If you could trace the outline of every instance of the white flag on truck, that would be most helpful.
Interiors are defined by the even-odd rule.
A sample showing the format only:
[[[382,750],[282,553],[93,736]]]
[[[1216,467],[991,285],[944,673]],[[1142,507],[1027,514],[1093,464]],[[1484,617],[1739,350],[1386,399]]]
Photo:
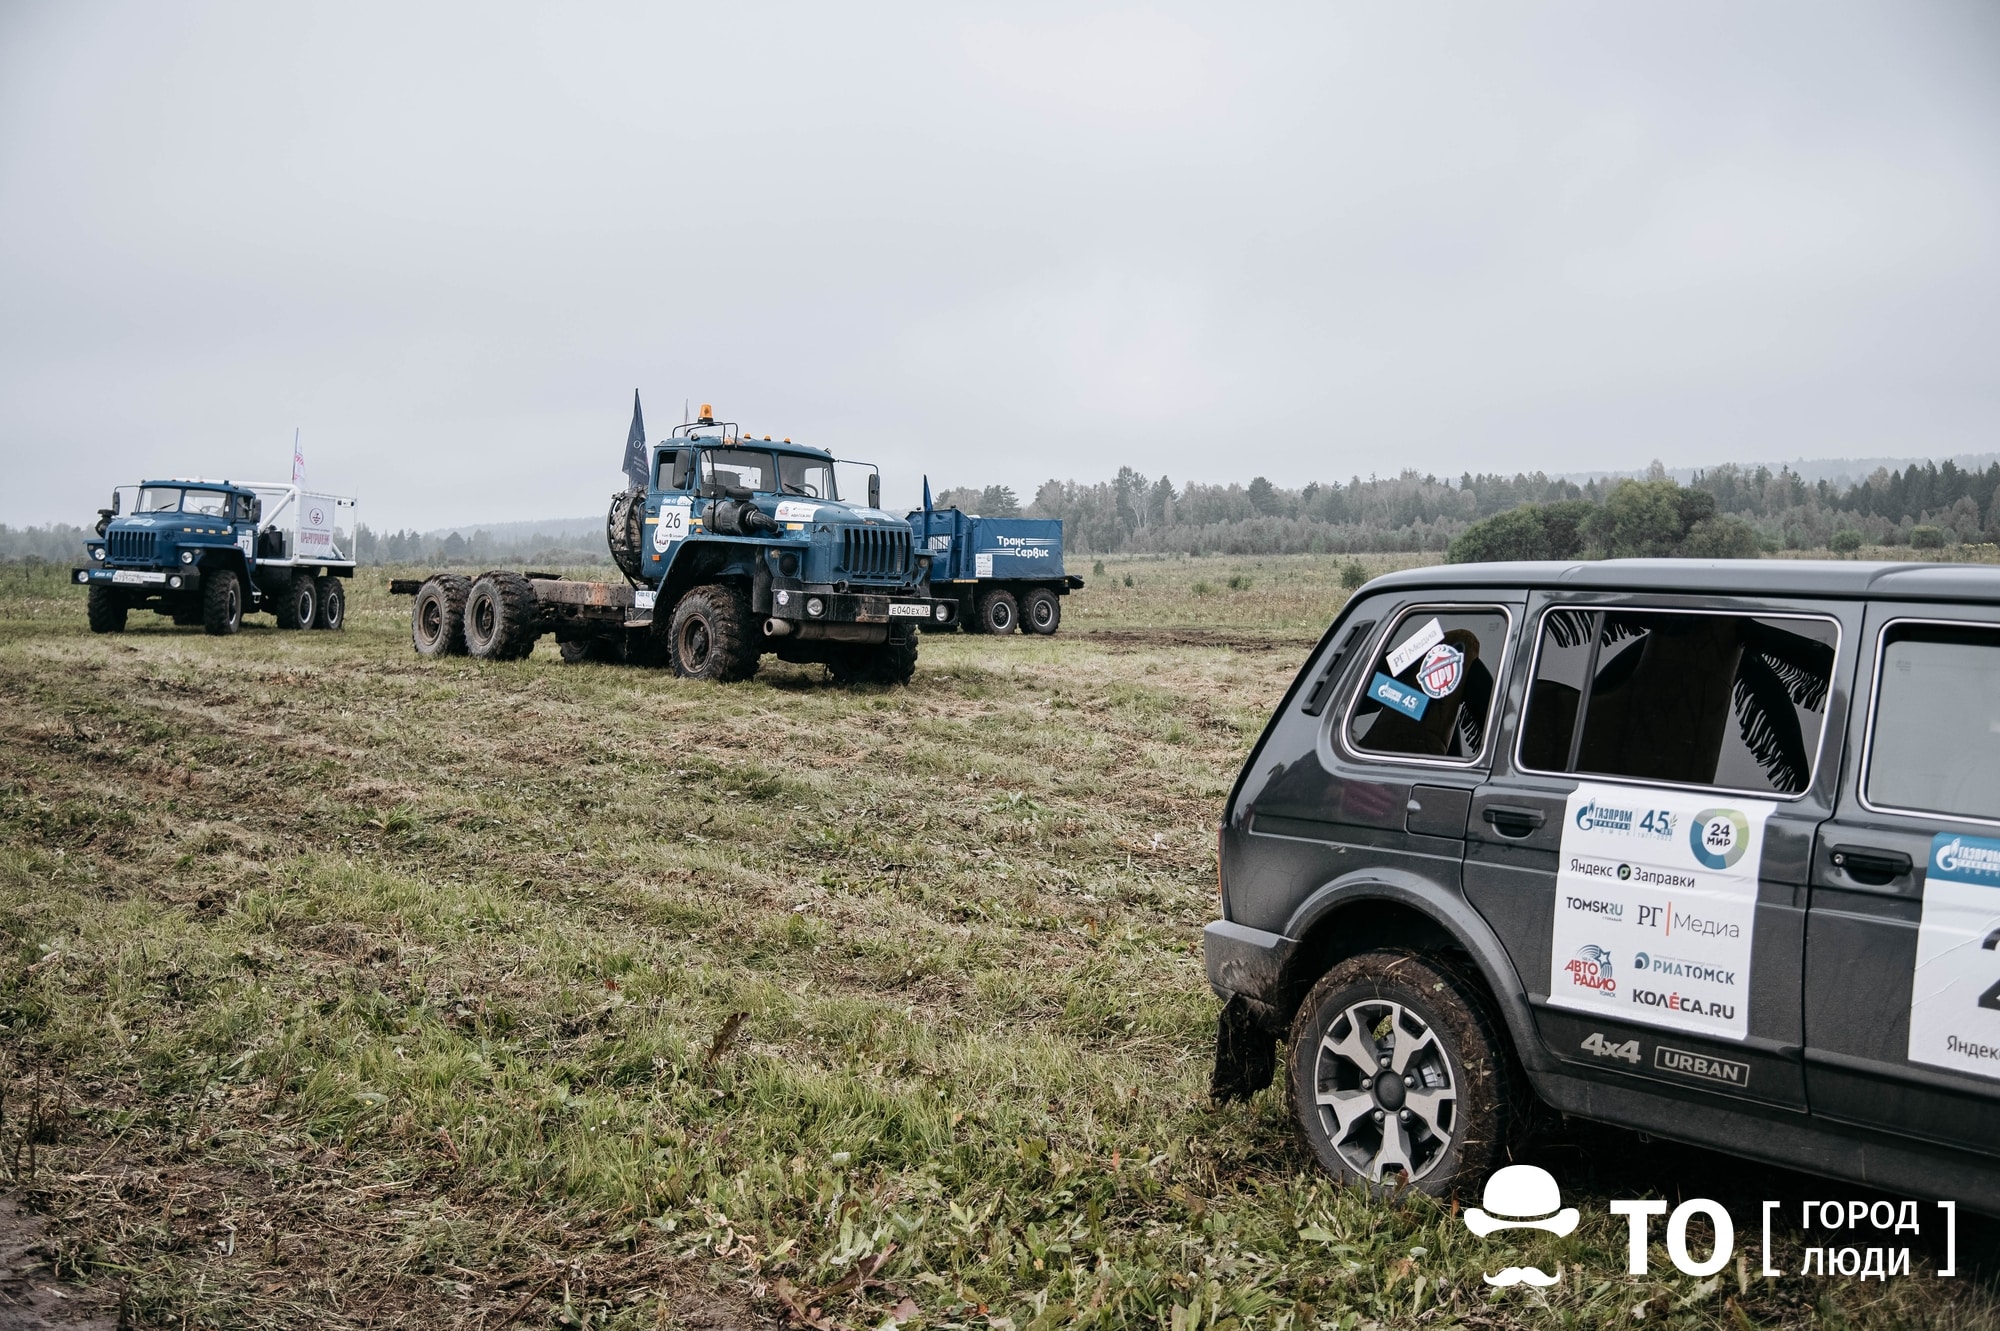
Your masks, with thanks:
[[[295,428],[295,439],[291,481],[294,486],[303,487],[305,483],[305,466],[300,439],[300,432]]]

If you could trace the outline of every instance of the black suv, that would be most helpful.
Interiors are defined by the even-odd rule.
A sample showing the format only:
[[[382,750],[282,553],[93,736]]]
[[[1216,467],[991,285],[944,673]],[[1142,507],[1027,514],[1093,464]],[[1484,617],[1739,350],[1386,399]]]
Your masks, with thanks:
[[[1220,836],[1221,918],[1205,931],[1207,975],[1224,1000],[1213,1088],[1219,1098],[1248,1097],[1282,1065],[1301,1138],[1336,1178],[1444,1193],[1498,1165],[1536,1097],[1559,1111],[1797,1168],[2000,1212],[2000,570],[1971,566],[1749,561],[1447,565],[1378,578],[1355,595],[1312,654],[1253,750],[1230,795]]]

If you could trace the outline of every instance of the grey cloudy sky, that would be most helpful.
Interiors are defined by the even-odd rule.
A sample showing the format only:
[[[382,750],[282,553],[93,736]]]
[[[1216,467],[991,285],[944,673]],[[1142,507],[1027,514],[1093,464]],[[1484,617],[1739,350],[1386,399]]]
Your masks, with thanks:
[[[635,386],[655,438],[704,398],[751,428],[882,462],[893,501],[919,484],[1105,478],[1122,463],[1181,479],[1336,479],[1401,469],[1579,469],[1753,458],[1982,451],[2000,444],[2000,7],[1990,3],[1327,4],[1279,6],[121,4],[5,0],[0,14],[0,522],[84,521],[110,485],[148,474],[283,475],[300,425],[314,482],[363,495],[365,521],[387,527],[594,513],[612,488]]]

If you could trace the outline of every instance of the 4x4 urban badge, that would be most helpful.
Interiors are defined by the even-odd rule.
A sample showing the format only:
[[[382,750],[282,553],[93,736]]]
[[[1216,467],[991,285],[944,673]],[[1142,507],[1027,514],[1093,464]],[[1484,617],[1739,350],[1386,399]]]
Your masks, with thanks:
[[[1370,582],[1332,625],[1267,726],[1230,794],[1221,835],[1222,917],[1206,929],[1207,974],[1224,1001],[1213,1086],[1218,1098],[1249,1097],[1281,1073],[1302,1140],[1336,1178],[1443,1193],[1503,1163],[1535,1097],[1567,1113],[1885,1188],[1927,1193],[2000,1213],[2000,574],[1972,566],[1622,561],[1593,564],[1490,564],[1411,571]]]

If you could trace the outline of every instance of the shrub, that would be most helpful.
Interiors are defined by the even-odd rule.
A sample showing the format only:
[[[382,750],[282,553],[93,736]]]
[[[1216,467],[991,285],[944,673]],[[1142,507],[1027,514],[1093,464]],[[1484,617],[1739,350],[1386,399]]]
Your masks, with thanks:
[[[1942,529],[1936,526],[1926,524],[1914,526],[1909,533],[1909,544],[1914,549],[1941,549],[1944,544]]]
[[[1501,560],[1560,560],[1577,558],[1583,551],[1581,525],[1597,508],[1587,500],[1572,500],[1546,504],[1525,504],[1472,525],[1450,543],[1448,562],[1485,562]]]
[[[1253,580],[1246,575],[1231,575],[1227,585],[1232,590],[1248,590]]]
[[[1123,577],[1123,585],[1128,588],[1134,586],[1134,581],[1132,575],[1128,573]]]
[[[1699,521],[1691,527],[1675,552],[1682,557],[1724,559],[1752,559],[1761,557],[1764,552],[1762,540],[1756,530],[1744,521],[1731,517],[1719,517]]]
[[[1214,590],[1213,586],[1205,580],[1197,580],[1192,587],[1192,592],[1198,596],[1205,596],[1211,594]]]
[[[1358,560],[1349,560],[1340,570],[1340,581],[1343,588],[1350,590],[1357,589],[1367,581],[1367,570]]]
[[[1101,577],[1105,575],[1105,565],[1101,559],[1095,561],[1093,565],[1093,575]]]
[[[1857,551],[1863,543],[1863,535],[1858,531],[1849,529],[1832,532],[1828,542],[1829,549],[1834,552],[1844,554]]]

